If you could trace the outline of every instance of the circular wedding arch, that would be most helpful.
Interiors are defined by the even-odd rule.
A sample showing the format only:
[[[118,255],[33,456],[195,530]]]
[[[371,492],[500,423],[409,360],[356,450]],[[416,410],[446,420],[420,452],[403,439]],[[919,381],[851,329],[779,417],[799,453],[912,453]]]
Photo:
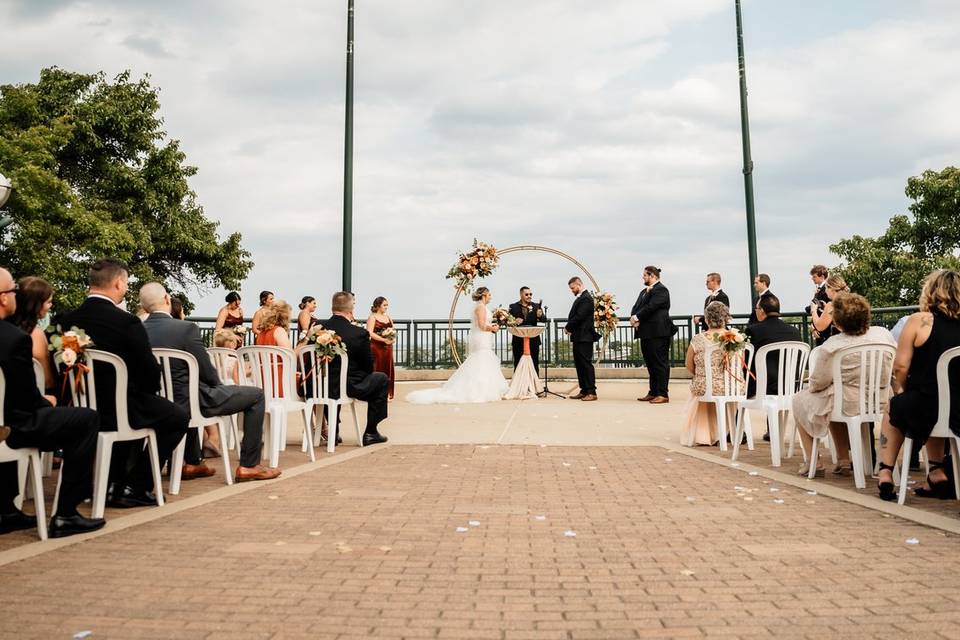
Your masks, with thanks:
[[[517,252],[541,252],[557,255],[567,260],[578,267],[590,281],[596,291],[602,290],[596,280],[583,264],[573,257],[559,250],[548,247],[536,245],[516,245],[497,251],[498,257]],[[460,298],[464,291],[465,284],[461,283],[456,289],[451,306],[448,321],[448,338],[453,358],[459,368],[462,363],[456,345],[454,337],[454,318],[457,305]]]

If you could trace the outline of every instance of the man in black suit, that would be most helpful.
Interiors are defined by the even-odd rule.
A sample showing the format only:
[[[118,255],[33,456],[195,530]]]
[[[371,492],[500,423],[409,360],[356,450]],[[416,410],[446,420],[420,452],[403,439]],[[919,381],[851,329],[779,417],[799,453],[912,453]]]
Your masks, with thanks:
[[[95,349],[110,352],[120,357],[126,365],[128,376],[127,399],[130,424],[134,429],[153,428],[156,432],[161,465],[170,458],[172,452],[188,430],[189,416],[188,411],[156,395],[160,388],[160,368],[152,353],[150,343],[142,323],[138,318],[120,307],[128,288],[128,270],[124,263],[110,259],[101,259],[90,267],[88,297],[78,309],[65,315],[60,321],[61,326],[82,328],[93,341]],[[108,493],[107,505],[117,508],[156,505],[149,454],[140,441],[116,443],[111,462],[110,478],[112,485]],[[101,429],[116,430],[116,411],[114,400],[116,377],[112,367],[95,364],[97,404],[101,417]]]
[[[643,280],[645,285],[631,311],[630,322],[635,331],[635,337],[640,339],[641,352],[649,374],[649,392],[644,396],[637,399],[640,401],[660,404],[669,403],[669,350],[672,337],[676,331],[675,327],[669,316],[670,302],[669,290],[660,282],[660,269],[654,266],[646,266],[643,273]]]
[[[797,328],[782,321],[780,317],[780,301],[774,294],[768,294],[760,300],[757,310],[758,322],[747,327],[744,332],[750,337],[752,346],[757,350],[766,345],[778,342],[789,341],[801,341],[801,334]],[[766,394],[776,394],[778,390],[778,367],[779,363],[777,354],[773,353],[767,355],[767,385]],[[748,397],[754,397],[756,393],[756,379],[751,376],[748,380]],[[755,361],[751,366],[751,370],[756,373]]]
[[[730,309],[730,303],[727,294],[721,290],[721,274],[713,272],[706,275],[706,287],[710,293],[705,299],[703,307],[706,311],[706,307],[713,302],[720,302]],[[698,316],[695,320],[701,331],[707,331],[708,327],[703,316]]]
[[[533,294],[529,287],[523,286],[520,290],[520,300],[510,305],[509,312],[512,316],[521,320],[520,326],[537,326],[539,322],[543,320],[543,312],[540,304],[532,302]],[[513,336],[512,345],[514,368],[515,370],[523,354],[523,337]],[[541,337],[530,338],[530,350],[535,369],[539,376],[539,354],[541,342]]]
[[[569,313],[565,331],[571,340],[575,366],[577,372],[579,393],[569,398],[584,401],[597,401],[597,393],[594,368],[592,359],[593,351],[593,344],[601,338],[600,334],[595,330],[594,317],[594,303],[592,295],[584,289],[582,281],[579,277],[573,277],[567,282],[575,300]]]
[[[333,330],[342,339],[348,355],[347,387],[346,392],[348,397],[367,402],[368,409],[366,429],[363,438],[363,446],[386,442],[387,438],[378,432],[378,426],[387,416],[387,407],[388,379],[385,373],[374,371],[369,333],[364,329],[353,324],[355,300],[353,294],[346,292],[338,292],[332,297],[332,317],[321,323],[325,329]],[[339,383],[341,367],[341,358],[337,357],[330,363],[328,371],[329,379],[334,382],[330,385],[330,397],[339,398]]]
[[[754,279],[754,289],[757,294],[757,298],[751,313],[748,324],[755,324],[758,320],[757,309],[761,300],[766,297],[774,295],[769,290],[771,280],[768,274],[764,273],[759,273]]]
[[[55,398],[42,395],[36,386],[32,358],[32,339],[7,319],[16,311],[16,286],[10,273],[0,267],[0,363],[5,383],[3,423],[11,429],[6,443],[13,449],[34,447],[44,451],[63,451],[62,479],[57,509],[49,524],[48,536],[62,537],[101,529],[106,522],[101,518],[85,518],[78,513],[76,507],[92,493],[92,475],[100,419],[96,411],[84,408],[54,408]],[[13,501],[19,492],[17,462],[0,464],[0,533],[36,527],[36,518],[27,515],[15,508]]]
[[[811,279],[815,286],[814,294],[809,305],[804,309],[808,315],[812,315],[812,310],[815,306],[818,312],[822,313],[826,305],[830,300],[827,291],[826,282],[829,276],[829,272],[826,266],[822,265],[814,265],[811,269],[810,273]],[[815,329],[815,327],[811,327],[814,340],[815,346],[821,346],[833,333],[829,328],[822,334]]]
[[[160,283],[153,282],[142,286],[139,296],[140,303],[150,315],[143,322],[152,347],[177,349],[192,354],[198,362],[200,411],[204,417],[227,416],[243,412],[243,435],[239,465],[235,473],[236,482],[273,479],[281,474],[280,469],[261,466],[261,454],[265,401],[262,389],[250,386],[223,385],[208,356],[196,324],[172,317],[172,299]],[[202,462],[200,438],[197,429],[190,429],[187,434],[182,479],[188,479],[213,475],[214,471]],[[170,363],[176,402],[189,411],[189,381],[187,368],[179,360]]]

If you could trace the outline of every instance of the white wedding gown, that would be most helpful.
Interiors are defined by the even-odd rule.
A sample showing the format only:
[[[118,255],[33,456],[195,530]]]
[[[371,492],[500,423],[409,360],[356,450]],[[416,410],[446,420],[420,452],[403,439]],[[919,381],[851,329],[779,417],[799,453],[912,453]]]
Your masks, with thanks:
[[[478,403],[500,401],[508,389],[508,384],[502,373],[500,359],[493,350],[494,334],[488,331],[482,331],[478,325],[475,313],[471,319],[471,330],[469,334],[468,357],[443,385],[437,388],[414,391],[407,396],[407,401],[417,404]],[[488,325],[492,320],[492,314],[483,304],[477,304],[483,309]]]

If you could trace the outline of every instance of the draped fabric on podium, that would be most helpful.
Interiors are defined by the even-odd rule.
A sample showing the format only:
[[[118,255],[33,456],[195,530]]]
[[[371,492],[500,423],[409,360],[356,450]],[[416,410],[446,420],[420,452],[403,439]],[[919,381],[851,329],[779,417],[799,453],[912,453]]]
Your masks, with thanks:
[[[512,327],[508,329],[513,335],[524,339],[524,352],[514,372],[509,389],[505,395],[504,399],[523,399],[535,397],[542,389],[531,355],[529,342],[531,338],[539,336],[545,327],[521,326],[519,327]]]

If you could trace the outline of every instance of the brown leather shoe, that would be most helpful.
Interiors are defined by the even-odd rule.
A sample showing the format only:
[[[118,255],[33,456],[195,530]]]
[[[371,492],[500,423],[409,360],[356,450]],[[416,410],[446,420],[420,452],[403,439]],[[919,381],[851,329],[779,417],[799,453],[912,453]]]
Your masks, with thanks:
[[[581,401],[595,401],[599,398],[594,394],[585,394],[581,399]]]
[[[257,481],[273,479],[281,475],[281,470],[277,468],[265,467],[262,465],[257,465],[256,467],[250,468],[238,466],[235,473],[235,482]]]
[[[579,391],[576,395],[568,396],[569,399],[578,400],[582,399],[584,396],[584,394],[580,392]]]
[[[636,399],[639,401],[642,402],[649,402],[651,401],[656,397],[650,394],[648,394],[644,396]]]
[[[0,442],[4,441],[10,436],[11,430],[9,426],[0,426]]]
[[[201,462],[200,464],[196,465],[186,463],[183,465],[181,479],[184,480],[191,480],[196,478],[209,477],[215,475],[216,470]]]
[[[669,403],[669,398],[665,396],[658,396],[650,400],[650,404],[664,404]]]

